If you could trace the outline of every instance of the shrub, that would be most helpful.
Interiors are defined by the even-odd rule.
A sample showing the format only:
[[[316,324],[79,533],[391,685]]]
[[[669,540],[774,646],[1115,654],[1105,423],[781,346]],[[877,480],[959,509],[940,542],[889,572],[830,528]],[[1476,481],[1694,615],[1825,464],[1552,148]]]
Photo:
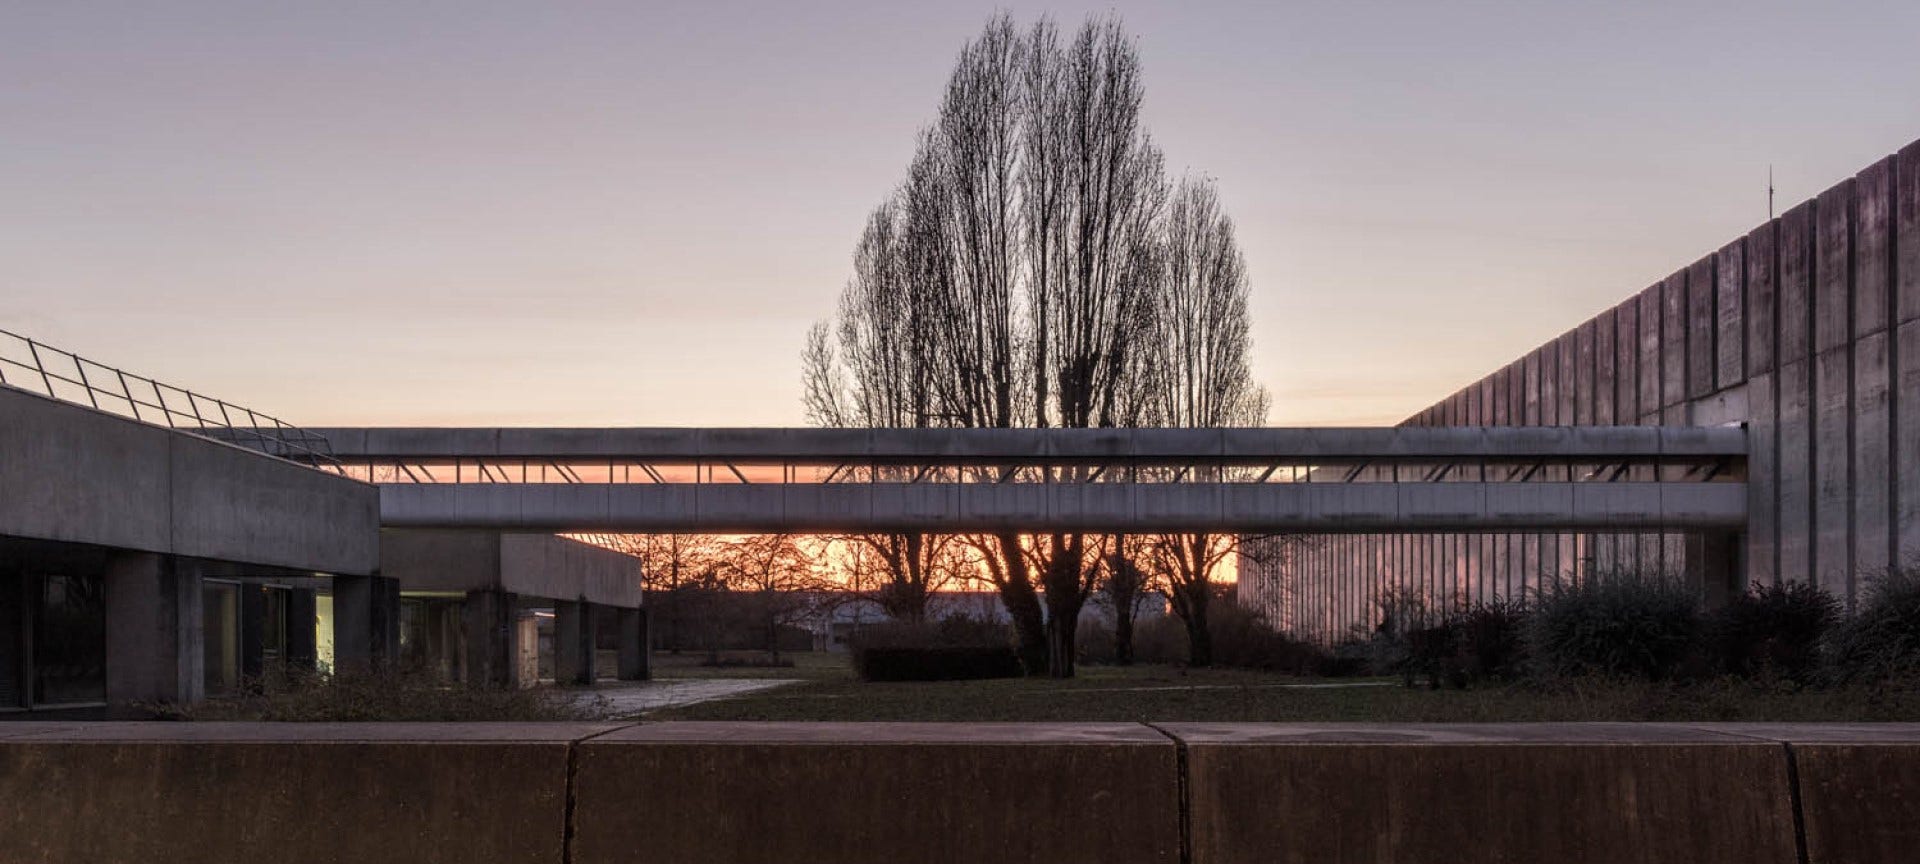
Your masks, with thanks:
[[[1742,677],[1762,679],[1780,678],[1798,683],[1806,682],[1819,665],[1821,645],[1840,616],[1840,604],[1832,594],[1808,583],[1790,582],[1780,586],[1756,585],[1709,615],[1707,622],[1707,634],[1713,660],[1721,672]]]
[[[1223,602],[1211,605],[1207,616],[1215,666],[1258,669],[1301,675],[1355,675],[1366,673],[1366,663],[1348,658],[1338,658],[1319,646],[1299,640],[1273,628],[1256,612],[1236,604]],[[1135,635],[1135,660],[1144,663],[1184,664],[1188,661],[1189,640],[1183,620],[1170,615],[1142,621],[1137,627]]]
[[[1907,679],[1920,678],[1920,564],[1894,569],[1872,580],[1855,614],[1836,630],[1833,641],[1833,657],[1836,676],[1843,681]]]
[[[1465,675],[1475,679],[1510,680],[1519,677],[1524,671],[1527,655],[1525,635],[1530,613],[1523,601],[1509,599],[1476,604],[1454,619]]]
[[[993,622],[956,616],[925,624],[888,624],[862,630],[855,640],[851,657],[857,675],[867,681],[932,681],[1014,677],[1022,675],[1022,668],[1006,627]]]
[[[1543,585],[1526,629],[1526,646],[1538,671],[1550,676],[1601,674],[1663,679],[1674,675],[1700,641],[1700,617],[1695,597],[1679,580],[1664,575],[1619,570],[1609,574],[1596,574],[1583,581],[1559,580]]]
[[[390,669],[356,672],[277,674],[249,683],[233,696],[219,696],[191,706],[140,705],[156,716],[187,720],[227,720],[301,722],[409,721],[426,722],[585,720],[597,717],[597,708],[543,689],[465,686],[446,683],[431,671]]]

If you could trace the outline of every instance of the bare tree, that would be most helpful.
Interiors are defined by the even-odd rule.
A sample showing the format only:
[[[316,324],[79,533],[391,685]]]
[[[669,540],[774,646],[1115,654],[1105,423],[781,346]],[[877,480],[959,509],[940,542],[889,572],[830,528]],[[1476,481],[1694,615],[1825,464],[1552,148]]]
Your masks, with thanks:
[[[1203,427],[1262,425],[1267,409],[1267,393],[1253,381],[1249,365],[1250,340],[1247,308],[1250,285],[1231,219],[1224,213],[1212,182],[1187,178],[1181,181],[1168,210],[1160,254],[1163,271],[1147,367],[1153,393],[1146,411],[1154,421],[1170,426]],[[1238,548],[1237,535],[1192,532],[1157,536],[1150,544],[1157,574],[1164,582],[1175,613],[1182,619],[1189,639],[1189,664],[1203,667],[1213,662],[1207,612],[1214,595],[1218,567]]]
[[[639,559],[644,600],[662,626],[653,639],[657,644],[677,655],[694,635],[686,631],[697,623],[694,606],[700,603],[690,596],[717,565],[722,545],[720,539],[710,535],[656,534],[586,534],[575,538],[619,551]]]
[[[1138,48],[1114,18],[1091,18],[1066,41],[1048,19],[1023,33],[1002,13],[961,50],[934,123],[922,134],[903,183],[870,219],[855,252],[855,274],[843,291],[836,327],[819,326],[810,334],[805,359],[807,409],[814,422],[866,426],[1091,427],[1134,425],[1168,415],[1152,363],[1165,359],[1157,317],[1167,309],[1168,187],[1162,156],[1142,125],[1143,86]],[[968,539],[1013,621],[1028,670],[1071,676],[1078,616],[1118,539],[1067,532],[1030,537],[1007,532]],[[1082,480],[1071,471],[1049,479]],[[975,469],[1005,475],[1009,467]]]
[[[721,565],[728,573],[727,588],[745,596],[755,625],[763,634],[765,650],[776,664],[780,660],[779,638],[780,628],[804,620],[810,611],[809,596],[820,588],[812,555],[789,534],[742,536],[726,544]]]

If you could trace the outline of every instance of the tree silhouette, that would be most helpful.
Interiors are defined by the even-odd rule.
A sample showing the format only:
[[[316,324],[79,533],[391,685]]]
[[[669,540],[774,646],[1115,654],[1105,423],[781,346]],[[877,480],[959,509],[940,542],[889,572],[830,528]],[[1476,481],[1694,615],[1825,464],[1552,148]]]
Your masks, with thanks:
[[[833,426],[1096,427],[1260,422],[1266,397],[1246,382],[1245,270],[1210,183],[1183,182],[1176,194],[1166,178],[1163,155],[1142,126],[1143,83],[1138,49],[1116,18],[1090,18],[1067,40],[1047,18],[1023,32],[1003,13],[961,49],[933,124],[922,132],[902,184],[872,213],[855,248],[854,274],[843,289],[836,322],[814,326],[803,359],[806,408],[811,421]],[[1077,618],[1118,539],[1062,531],[1034,536],[1008,532],[969,539],[1010,614],[1028,670],[1072,676]],[[1062,468],[1043,480],[1081,482],[1085,469]],[[1180,397],[1176,390],[1208,387],[1232,391]],[[1166,363],[1189,364],[1191,371],[1166,370]]]

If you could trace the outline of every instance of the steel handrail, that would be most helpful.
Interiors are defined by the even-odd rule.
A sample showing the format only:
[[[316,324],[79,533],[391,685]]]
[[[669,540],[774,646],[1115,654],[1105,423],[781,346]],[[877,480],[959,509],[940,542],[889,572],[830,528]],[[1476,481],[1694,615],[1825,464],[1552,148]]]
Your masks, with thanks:
[[[342,467],[325,437],[257,411],[103,364],[0,328],[0,383],[63,401],[243,447],[300,464],[337,471]]]

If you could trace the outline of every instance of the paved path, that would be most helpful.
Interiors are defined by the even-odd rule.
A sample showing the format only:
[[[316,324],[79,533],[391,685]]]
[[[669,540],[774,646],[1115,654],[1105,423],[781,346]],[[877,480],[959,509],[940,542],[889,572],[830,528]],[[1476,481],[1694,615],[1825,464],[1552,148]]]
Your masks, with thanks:
[[[563,691],[577,706],[592,713],[610,718],[631,718],[659,709],[722,699],[799,683],[797,679],[672,679],[638,682],[602,682],[590,690]]]

